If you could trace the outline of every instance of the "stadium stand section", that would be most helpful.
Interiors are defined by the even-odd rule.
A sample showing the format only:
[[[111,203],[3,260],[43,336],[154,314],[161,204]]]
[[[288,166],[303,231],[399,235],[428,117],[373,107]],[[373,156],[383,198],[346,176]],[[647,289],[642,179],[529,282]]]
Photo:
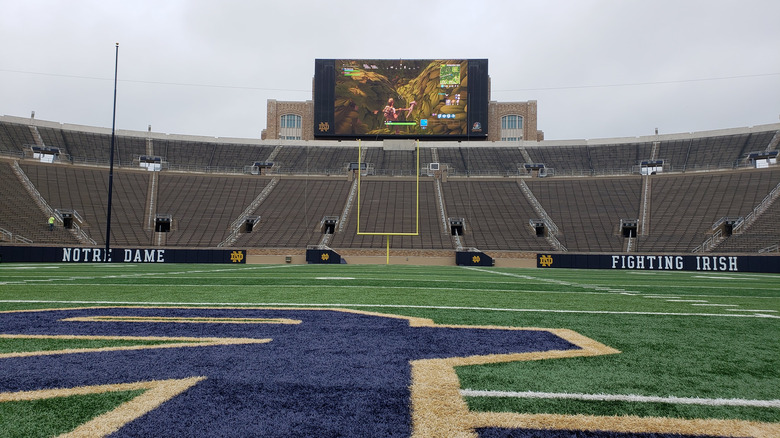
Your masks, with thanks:
[[[389,176],[412,176],[416,175],[416,162],[417,160],[416,151],[412,150],[385,150],[381,148],[368,148],[365,154],[365,162],[368,163],[374,175]],[[420,149],[420,161],[421,165],[432,161],[432,157],[430,149]]]
[[[620,219],[625,218],[639,218],[642,182],[640,177],[601,178],[572,178],[544,180],[537,179],[528,182],[529,187],[558,227],[559,233],[557,237],[569,251],[580,252],[619,252],[623,250],[624,239],[620,232]]]
[[[465,175],[478,176],[482,175],[493,176],[513,176],[518,175],[518,170],[526,161],[518,147],[491,148],[469,147],[463,147],[453,148],[441,147],[437,149],[440,162],[449,164],[452,176]]]
[[[16,156],[22,156],[26,146],[36,144],[33,134],[29,126],[15,123],[6,123],[4,122],[0,124],[0,151],[7,155]]]
[[[233,246],[260,247],[304,248],[309,245],[317,245],[323,237],[321,222],[324,216],[340,216],[351,184],[344,179],[281,179],[266,198],[252,214],[261,217],[250,233],[240,234],[239,238]]]
[[[780,238],[777,202],[757,207],[780,184],[780,169],[771,163],[767,169],[758,169],[747,159],[748,153],[772,150],[780,125],[699,133],[641,137],[635,139],[577,140],[561,142],[440,142],[420,143],[420,236],[395,236],[390,239],[392,249],[453,250],[460,246],[499,251],[552,251],[555,247],[549,239],[539,237],[528,221],[547,214],[551,231],[569,252],[689,252],[694,250],[732,252],[776,251]],[[385,236],[357,235],[355,176],[347,167],[358,159],[358,143],[347,142],[218,139],[120,130],[116,137],[115,172],[111,241],[116,245],[195,247],[301,248],[325,242],[333,248],[385,248]],[[109,130],[0,116],[0,146],[3,199],[1,226],[4,244],[17,235],[35,242],[72,245],[79,241],[72,232],[59,229],[48,233],[46,210],[39,206],[14,170],[14,160],[51,209],[74,210],[87,237],[97,242],[105,241],[108,165],[110,138]],[[361,183],[361,231],[388,232],[414,232],[416,151],[376,142],[363,142],[363,162],[369,164]],[[741,219],[754,214],[750,224],[717,241],[713,225],[723,218]],[[637,242],[630,248],[621,232],[621,219],[639,220]],[[33,159],[33,147],[56,149],[59,154],[52,164]],[[640,175],[639,163],[648,160],[664,161],[657,175]],[[160,159],[161,171],[152,173],[138,166],[141,155]],[[153,219],[160,214],[171,216],[171,232],[155,233]],[[322,224],[325,216],[339,219],[335,233],[325,238]],[[238,230],[244,214],[259,218],[251,233]],[[463,219],[463,235],[452,237],[449,218]],[[524,164],[542,165],[550,172],[524,173]],[[430,162],[442,163],[442,171],[427,171]],[[258,174],[255,162],[274,165]]]
[[[3,160],[0,164],[0,197],[3,201],[0,210],[0,227],[1,231],[0,242],[12,244],[24,244],[28,243],[43,244],[78,244],[79,242],[69,231],[58,225],[50,232],[47,223],[48,215],[39,207],[34,199],[14,172],[11,163]]]
[[[749,252],[753,253],[778,252],[780,244],[780,235],[778,235],[778,224],[780,224],[780,203],[775,200],[762,214],[763,215],[745,229],[726,237],[715,249],[716,252]]]
[[[484,250],[493,250],[548,251],[552,249],[543,238],[538,238],[528,221],[538,216],[516,182],[510,181],[451,181],[442,185],[448,217],[465,218],[464,234],[462,239],[465,247],[474,247]]]
[[[105,242],[107,203],[108,169],[85,168],[66,165],[27,163],[21,163],[22,169],[42,195],[53,208],[75,210],[84,221],[78,225],[96,242]],[[151,241],[151,233],[144,232],[143,221],[149,175],[144,171],[115,171],[111,237],[113,243],[124,245],[148,245]]]
[[[397,179],[375,181],[362,180],[361,195],[360,232],[385,233],[413,233],[417,230],[416,215],[416,181]],[[429,180],[420,182],[419,236],[391,236],[390,243],[391,248],[420,249],[452,249],[453,245],[450,236],[443,231],[440,222],[440,215],[437,206],[434,183]],[[357,223],[358,219],[357,206],[353,206],[343,233],[334,234],[331,246],[335,248],[386,248],[386,237],[382,235],[357,235]]]
[[[780,171],[771,169],[763,170],[748,170],[719,173],[657,175],[653,177],[651,202],[652,206],[647,235],[639,237],[638,251],[659,252],[679,251],[690,252],[705,240],[712,231],[713,224],[723,217],[739,217],[748,214],[780,181]]]
[[[156,213],[170,215],[172,219],[171,230],[166,236],[167,244],[171,246],[196,247],[216,247],[231,232],[230,225],[265,186],[268,181],[264,179],[239,176],[195,175],[162,173],[159,179]]]
[[[591,167],[594,172],[613,174],[625,173],[625,169],[630,169],[638,163],[651,157],[652,149],[652,143],[646,142],[642,143],[627,143],[611,145],[605,145],[597,147],[588,147],[587,151],[590,158]]]
[[[304,175],[313,174],[317,175],[344,174],[348,163],[356,160],[356,152],[354,148],[340,147],[311,147],[289,146],[281,146],[278,150],[273,160],[276,173]]]

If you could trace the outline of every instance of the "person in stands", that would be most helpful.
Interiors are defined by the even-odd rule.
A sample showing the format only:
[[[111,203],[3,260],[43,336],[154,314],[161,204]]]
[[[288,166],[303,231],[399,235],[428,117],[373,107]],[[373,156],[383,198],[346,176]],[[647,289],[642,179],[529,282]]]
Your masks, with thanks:
[[[48,220],[49,230],[52,231],[53,231],[55,219],[54,216],[50,216]]]

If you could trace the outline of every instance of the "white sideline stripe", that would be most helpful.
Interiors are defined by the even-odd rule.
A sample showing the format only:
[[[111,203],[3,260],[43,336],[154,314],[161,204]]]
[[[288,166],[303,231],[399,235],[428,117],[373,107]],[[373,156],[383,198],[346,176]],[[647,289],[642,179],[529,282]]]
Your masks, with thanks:
[[[694,303],[696,304],[692,304],[692,306],[700,306],[719,307],[738,307],[738,305],[732,304],[720,304],[706,303],[708,304],[700,303]]]
[[[102,305],[122,306],[126,305],[145,306],[209,306],[242,307],[246,306],[261,307],[299,307],[303,309],[307,307],[325,308],[332,307],[379,308],[397,308],[420,309],[481,311],[544,313],[596,314],[638,315],[651,316],[682,316],[758,318],[780,319],[780,316],[763,314],[726,314],[692,313],[652,312],[628,311],[571,310],[551,309],[522,309],[479,307],[416,305],[382,304],[328,303],[263,302],[160,302],[138,301],[96,301],[74,300],[0,300],[0,303],[57,304]]]
[[[706,303],[709,301],[705,300],[698,300],[680,299],[669,299],[665,301],[672,302],[691,303]]]
[[[737,399],[679,397],[671,396],[667,397],[634,395],[598,394],[568,393],[534,392],[481,391],[481,390],[462,389],[460,392],[462,396],[479,397],[500,397],[554,399],[568,399],[592,401],[621,401],[630,402],[684,404],[715,406],[727,406],[773,408],[780,408],[780,400],[759,400]]]

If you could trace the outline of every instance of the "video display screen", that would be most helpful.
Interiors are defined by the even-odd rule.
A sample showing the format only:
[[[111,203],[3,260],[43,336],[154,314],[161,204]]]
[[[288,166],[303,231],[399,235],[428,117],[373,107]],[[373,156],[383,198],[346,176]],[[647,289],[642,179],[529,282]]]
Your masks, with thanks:
[[[483,138],[487,136],[487,109],[488,97],[487,60],[317,60],[315,66],[315,137],[371,138],[470,137]]]

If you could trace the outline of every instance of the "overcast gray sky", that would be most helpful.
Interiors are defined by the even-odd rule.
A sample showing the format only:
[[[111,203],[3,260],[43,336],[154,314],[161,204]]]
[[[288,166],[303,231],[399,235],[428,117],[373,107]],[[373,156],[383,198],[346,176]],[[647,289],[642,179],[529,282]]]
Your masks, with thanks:
[[[266,125],[266,100],[310,100],[315,58],[399,59],[488,58],[492,86],[491,100],[504,102],[538,100],[538,129],[545,131],[546,139],[577,139],[648,135],[657,127],[664,134],[778,123],[780,111],[780,3],[776,0],[689,0],[469,1],[459,0],[369,1],[132,0],[56,1],[26,0],[0,0],[0,114],[27,117],[35,110],[37,119],[104,127],[111,127],[115,44],[119,43],[119,74],[116,128],[146,131],[148,124],[157,132],[257,139]]]

